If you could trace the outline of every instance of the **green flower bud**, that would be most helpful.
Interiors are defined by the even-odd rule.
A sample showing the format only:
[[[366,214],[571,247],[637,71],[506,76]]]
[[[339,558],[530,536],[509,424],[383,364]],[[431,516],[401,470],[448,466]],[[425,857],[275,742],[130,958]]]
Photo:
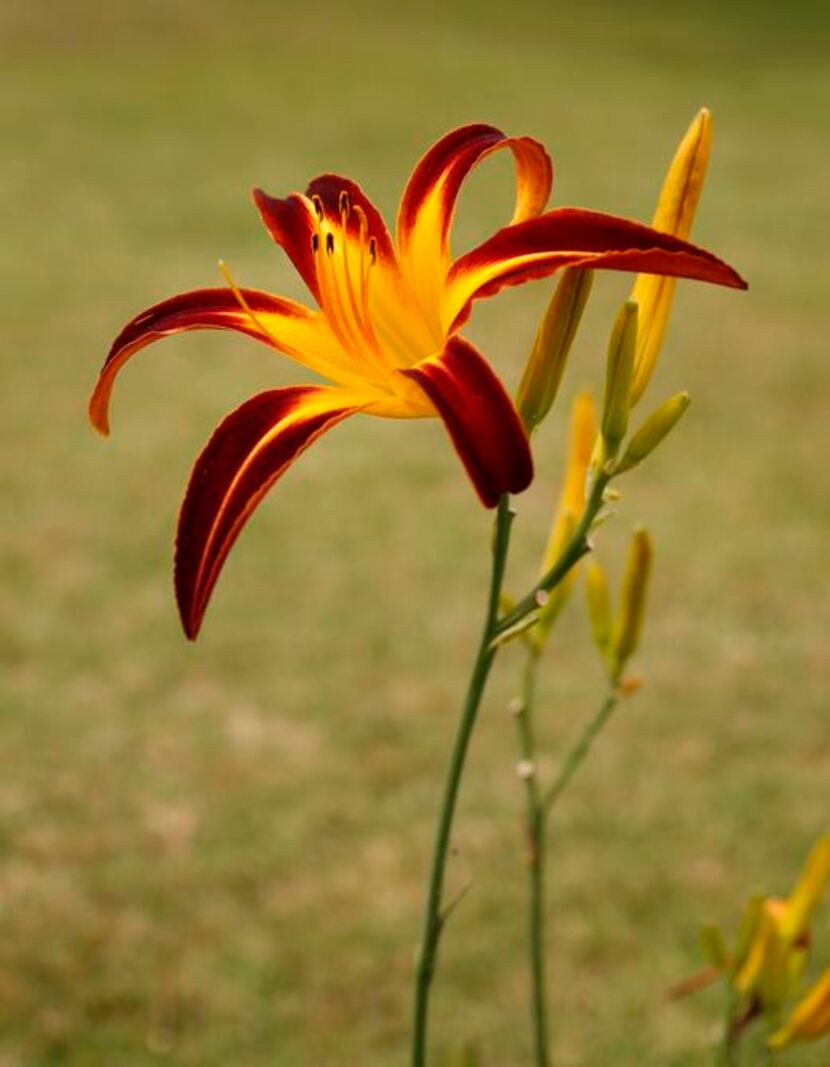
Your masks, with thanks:
[[[569,352],[590,293],[593,276],[591,271],[578,268],[567,268],[563,272],[541,324],[519,386],[516,403],[525,426],[530,433],[538,426],[550,410],[559,388]]]
[[[642,628],[645,611],[647,589],[653,557],[653,546],[649,533],[641,527],[635,530],[623,579],[619,605],[612,642],[612,657],[615,678],[619,678],[627,662],[636,650]]]
[[[649,416],[631,438],[620,461],[616,466],[615,473],[621,473],[635,467],[662,442],[682,418],[690,403],[690,395],[686,392],[681,392],[668,399]]]
[[[627,300],[621,308],[614,323],[609,343],[606,370],[606,377],[601,430],[604,446],[605,458],[614,458],[627,431],[630,406],[630,395],[637,336],[638,306],[635,300]]]

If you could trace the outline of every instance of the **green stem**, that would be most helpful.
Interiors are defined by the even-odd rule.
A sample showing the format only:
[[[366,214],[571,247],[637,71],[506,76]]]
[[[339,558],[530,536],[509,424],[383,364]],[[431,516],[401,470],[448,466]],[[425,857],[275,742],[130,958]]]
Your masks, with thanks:
[[[536,1067],[549,1067],[550,1062],[546,986],[545,947],[545,906],[546,818],[538,782],[534,728],[535,695],[539,650],[530,646],[524,670],[520,706],[517,710],[517,724],[521,757],[523,761],[526,805],[525,813],[529,900],[528,919],[528,949],[532,988],[531,1005]]]
[[[556,562],[538,581],[531,591],[508,613],[497,624],[494,636],[498,636],[522,621],[526,616],[539,609],[541,597],[553,590],[590,549],[590,543],[588,537],[592,525],[603,504],[603,495],[611,476],[599,471],[594,481],[583,513],[570,541]]]
[[[542,799],[543,810],[547,815],[558,800],[587,756],[596,738],[603,728],[619,701],[619,691],[614,687],[590,720],[575,744],[566,756],[556,777],[545,793]]]
[[[746,1021],[740,1019],[739,1012],[739,1000],[731,986],[727,990],[723,1034],[722,1038],[715,1051],[715,1061],[716,1067],[737,1067],[740,1063],[740,1042]]]
[[[422,939],[416,967],[411,1062],[413,1067],[426,1067],[429,999],[439,941],[446,916],[443,911],[443,889],[452,828],[460,784],[469,745],[487,679],[497,651],[491,644],[496,630],[499,603],[506,564],[513,513],[509,505],[509,499],[505,494],[500,501],[497,514],[490,585],[485,621],[456,736],[448,767],[437,829],[425,911]]]

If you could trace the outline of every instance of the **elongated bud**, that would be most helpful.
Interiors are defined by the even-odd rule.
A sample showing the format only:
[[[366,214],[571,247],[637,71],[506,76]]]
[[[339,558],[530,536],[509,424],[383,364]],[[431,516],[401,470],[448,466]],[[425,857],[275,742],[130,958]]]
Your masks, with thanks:
[[[707,169],[712,139],[712,124],[710,112],[704,108],[695,117],[678,147],[663,183],[652,225],[656,229],[685,239],[689,236]],[[642,274],[637,277],[631,296],[638,301],[641,310],[634,376],[631,393],[631,406],[638,402],[647,386],[657,361],[670,314],[676,283],[674,278]]]
[[[768,1040],[768,1044],[771,1049],[780,1049],[800,1041],[814,1041],[830,1033],[830,968],[827,968],[818,980],[796,1004],[784,1025],[773,1033]]]
[[[690,404],[690,395],[686,392],[681,392],[668,399],[650,415],[632,436],[621,459],[616,466],[615,473],[621,473],[635,467],[653,451],[668,435],[681,419]]]
[[[700,935],[700,943],[708,963],[718,970],[725,970],[730,962],[728,950],[721,930],[715,925],[709,925],[702,928]]]
[[[627,662],[636,650],[642,628],[645,610],[647,591],[653,556],[653,545],[649,534],[643,527],[636,529],[632,542],[622,584],[619,606],[613,634],[612,651],[615,678],[619,678]]]
[[[608,349],[605,389],[601,429],[606,459],[615,456],[627,430],[630,405],[630,394],[637,336],[638,306],[635,300],[628,300],[623,304],[614,323]]]
[[[787,940],[796,941],[807,933],[814,913],[830,880],[830,833],[826,833],[814,846],[807,861],[796,886],[788,900],[786,910],[780,922],[782,934]]]
[[[598,562],[592,560],[586,567],[586,592],[589,617],[594,642],[602,658],[607,658],[610,649],[612,633],[612,617],[610,596],[607,579],[604,570]]]
[[[596,433],[596,416],[593,398],[587,390],[576,395],[572,406],[569,445],[560,497],[551,528],[540,571],[543,575],[553,567],[571,540],[585,505],[587,472]],[[568,599],[576,572],[574,567],[551,593],[548,601],[543,607],[536,633],[540,640],[546,636]]]
[[[581,319],[592,286],[593,272],[577,268],[567,268],[563,272],[539,329],[517,393],[517,407],[527,430],[533,432],[550,410],[559,388],[569,352]]]

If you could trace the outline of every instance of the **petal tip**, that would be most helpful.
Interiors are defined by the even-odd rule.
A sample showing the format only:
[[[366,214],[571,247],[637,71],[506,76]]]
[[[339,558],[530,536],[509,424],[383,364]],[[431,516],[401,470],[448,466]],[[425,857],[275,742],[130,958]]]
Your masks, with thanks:
[[[88,419],[93,429],[100,435],[105,438],[110,435],[110,425],[108,413],[108,407],[106,399],[100,395],[100,387],[97,385],[88,405]]]

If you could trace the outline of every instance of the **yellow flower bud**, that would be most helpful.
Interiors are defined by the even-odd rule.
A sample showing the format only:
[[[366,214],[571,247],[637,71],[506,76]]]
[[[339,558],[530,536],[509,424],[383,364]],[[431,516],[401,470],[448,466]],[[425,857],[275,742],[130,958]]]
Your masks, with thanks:
[[[652,225],[656,229],[685,239],[689,235],[704,181],[712,142],[712,124],[710,112],[704,108],[695,117],[679,146],[670,166],[661,191]],[[641,311],[634,373],[630,402],[633,407],[645,391],[657,361],[670,314],[676,282],[673,278],[642,274],[637,277],[631,296],[639,303]]]
[[[796,886],[788,900],[780,922],[782,935],[788,941],[797,941],[802,939],[809,930],[813,914],[824,892],[830,877],[830,832],[821,837],[812,850]]]
[[[783,1048],[795,1042],[815,1040],[830,1033],[830,968],[828,968],[810,990],[794,1007],[785,1025],[771,1036],[768,1043],[771,1048]]]
[[[561,493],[541,565],[541,574],[546,573],[557,561],[573,536],[577,524],[585,505],[587,472],[596,433],[596,418],[594,401],[589,392],[585,391],[576,395],[573,403],[571,415],[570,438]],[[546,635],[567,601],[576,571],[572,569],[562,582],[553,590],[541,613],[538,632],[542,637]]]
[[[593,273],[585,269],[567,268],[562,273],[538,332],[517,393],[517,407],[527,430],[531,432],[540,424],[550,409],[557,394],[572,343],[579,325],[591,289]]]
[[[636,301],[628,300],[620,309],[612,329],[608,350],[601,430],[604,444],[604,459],[615,456],[627,430],[630,404],[630,395],[637,333],[638,307]]]
[[[641,632],[645,610],[647,590],[653,556],[653,545],[649,534],[643,527],[636,529],[632,542],[622,584],[619,608],[615,622],[612,644],[612,656],[615,680],[619,678],[627,662],[636,650]]]
[[[689,406],[691,396],[686,392],[681,392],[668,399],[648,417],[631,438],[620,461],[616,466],[616,473],[621,473],[635,467],[659,445],[678,423]]]
[[[594,642],[602,657],[607,657],[611,645],[612,625],[611,600],[605,572],[597,561],[591,560],[586,567],[586,589],[588,610]]]

